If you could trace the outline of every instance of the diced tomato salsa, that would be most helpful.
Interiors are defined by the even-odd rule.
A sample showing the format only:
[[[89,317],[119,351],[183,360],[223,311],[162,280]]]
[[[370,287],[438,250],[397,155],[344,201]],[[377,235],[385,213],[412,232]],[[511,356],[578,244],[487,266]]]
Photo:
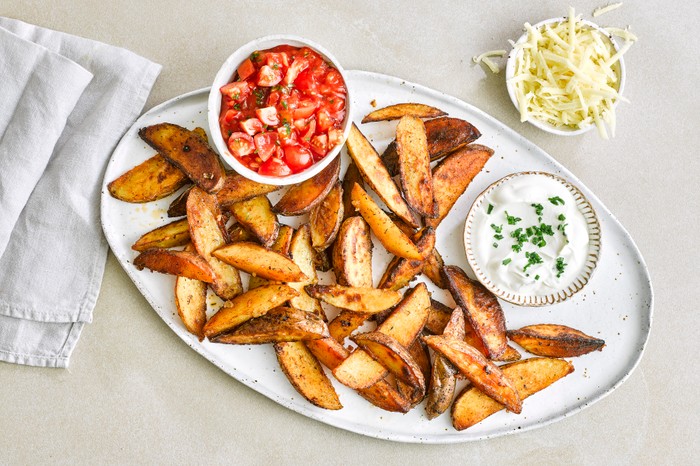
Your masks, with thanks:
[[[323,158],[341,141],[347,94],[345,84],[340,72],[310,48],[281,45],[271,49],[255,52],[239,66],[231,82],[221,88],[222,104],[219,122],[222,133],[230,151],[242,164],[262,175],[273,176],[285,176],[302,171]]]

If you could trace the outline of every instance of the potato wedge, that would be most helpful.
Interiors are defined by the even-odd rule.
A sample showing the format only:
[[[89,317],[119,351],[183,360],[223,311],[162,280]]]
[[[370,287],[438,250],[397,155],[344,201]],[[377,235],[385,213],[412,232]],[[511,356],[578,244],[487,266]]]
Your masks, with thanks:
[[[218,191],[224,185],[225,173],[218,156],[201,136],[192,131],[171,123],[160,123],[139,129],[139,136],[162,155],[171,163],[181,169],[189,179],[205,191],[211,193]]]
[[[410,346],[408,350],[414,360],[418,365],[423,375],[426,382],[430,379],[431,367],[430,355],[427,347],[420,338],[416,338]]]
[[[477,349],[463,341],[436,335],[422,337],[424,341],[434,350],[445,356],[469,380],[477,387],[490,397],[506,406],[511,412],[520,413],[522,408],[522,403],[512,382],[504,376],[498,366],[486,359]]]
[[[365,220],[376,237],[389,252],[397,256],[414,260],[422,260],[423,257],[414,243],[392,222],[390,218],[369,196],[358,184],[353,186],[352,193],[353,204]]]
[[[492,359],[493,361],[504,362],[512,362],[520,360],[522,357],[519,351],[512,347],[513,346],[508,345],[505,352],[500,356],[498,358]]]
[[[272,309],[283,304],[288,300],[299,295],[297,291],[284,284],[267,284],[248,291],[226,302],[207,322],[204,328],[204,334],[210,339],[220,334],[231,330],[249,320],[263,315]]]
[[[384,166],[376,151],[357,127],[353,124],[346,143],[348,152],[365,180],[391,211],[407,223],[414,227],[419,227],[419,219],[402,198],[396,185]]]
[[[215,278],[214,273],[209,265],[202,257],[195,253],[184,251],[157,248],[153,248],[141,252],[133,261],[134,266],[139,270],[146,268],[152,271],[195,279],[208,283],[212,283]]]
[[[333,248],[332,262],[338,284],[359,287],[372,287],[372,250],[373,246],[368,225],[361,216],[347,218],[342,224]]]
[[[402,298],[401,294],[395,291],[387,290],[382,290],[366,287],[351,287],[340,285],[308,285],[304,287],[308,295],[339,308],[371,314],[379,312],[392,307],[398,303]]]
[[[604,340],[595,338],[568,326],[552,324],[540,324],[527,326],[517,330],[509,330],[507,334],[509,338],[521,346],[530,353],[538,356],[557,357],[574,357],[586,354],[596,350],[601,351],[605,344]]]
[[[505,318],[502,309],[496,297],[477,281],[469,279],[462,269],[456,266],[447,266],[442,269],[447,280],[450,292],[456,302],[465,312],[465,317],[483,344],[488,358],[493,359],[500,357],[506,351],[507,345]]]
[[[358,394],[374,405],[384,410],[391,412],[397,412],[406,413],[411,409],[412,405],[411,401],[404,396],[385,379],[382,379],[369,387],[364,389],[357,390]]]
[[[168,217],[181,217],[186,215],[186,208],[187,198],[191,189],[192,185],[188,185],[190,186],[186,189],[172,201],[168,208],[167,213]]]
[[[388,265],[386,270],[379,283],[378,288],[394,290],[398,290],[408,285],[423,269],[426,260],[411,260],[395,257]],[[421,234],[415,244],[422,256],[430,256],[435,244],[435,233],[433,229],[428,226]]]
[[[280,254],[265,248],[253,242],[242,241],[230,244],[216,250],[212,253],[215,257],[246,272],[260,276],[267,279],[285,282],[296,282],[309,279],[292,260]]]
[[[432,118],[447,115],[444,111],[428,105],[417,103],[401,103],[381,108],[373,111],[368,114],[362,119],[361,123],[365,123],[381,121],[387,121],[399,119],[405,116],[411,116],[417,118]]]
[[[361,349],[356,349],[353,353],[332,371],[336,379],[343,384],[355,390],[359,390],[368,388],[382,380],[389,374],[388,370],[365,351]]]
[[[456,376],[457,370],[446,357],[436,352],[432,372],[430,376],[426,405],[426,414],[429,419],[433,419],[446,411],[452,403],[456,386]],[[443,334],[445,337],[458,340],[464,340],[465,336],[465,323],[463,311],[458,306],[452,313],[449,320],[444,329]]]
[[[317,359],[325,366],[332,370],[342,363],[351,353],[341,344],[333,338],[325,338],[322,339],[306,341],[305,344]]]
[[[341,409],[342,405],[332,384],[319,363],[302,341],[282,342],[274,344],[275,353],[281,369],[297,392],[314,405],[324,409],[335,410]]]
[[[441,117],[424,121],[428,145],[428,151],[430,155],[431,161],[435,161],[464,146],[473,142],[480,137],[479,131],[468,122],[460,119],[448,117]],[[390,175],[394,176],[399,173],[398,166],[398,155],[396,149],[396,142],[395,140],[388,145],[381,157]]]
[[[447,289],[447,284],[442,272],[444,266],[444,262],[439,252],[434,248],[431,253],[425,260],[423,265],[422,272],[429,279],[438,287],[442,289]]]
[[[231,331],[216,336],[210,340],[217,343],[234,344],[260,344],[321,339],[329,336],[327,327],[323,320],[315,314],[289,307],[276,307],[261,316],[248,320]]]
[[[447,306],[431,298],[430,302],[430,306],[428,318],[425,325],[425,330],[433,334],[441,335],[444,331],[444,329],[451,317],[453,310]]]
[[[532,358],[501,366],[502,373],[514,384],[521,401],[543,389],[574,371],[573,365],[569,362],[561,359],[541,358]],[[472,426],[493,414],[505,408],[503,404],[498,403],[475,386],[467,386],[463,392],[459,394],[452,407],[452,420],[454,428],[460,431]]]
[[[192,242],[200,255],[208,262],[214,273],[215,278],[212,287],[213,291],[224,300],[228,300],[242,293],[243,289],[240,275],[237,269],[212,256],[212,252],[226,243],[223,226],[223,217],[214,197],[198,187],[193,187],[188,196],[187,205],[187,218],[189,225]]]
[[[421,119],[411,116],[403,116],[396,127],[396,145],[398,156],[400,184],[402,192],[407,203],[412,210],[422,216],[432,218],[437,216],[437,207],[433,192],[433,185],[425,126]]]
[[[425,220],[426,225],[436,228],[448,214],[453,206],[462,195],[476,175],[480,173],[486,163],[495,152],[491,149],[482,145],[471,144],[451,154],[438,164],[433,171],[433,189],[440,194],[436,197],[437,207],[437,216]]]
[[[204,326],[206,322],[207,300],[207,284],[201,281],[185,277],[177,276],[175,284],[175,303],[178,314],[186,329],[191,333],[197,336],[201,342],[204,338]],[[188,252],[194,252],[195,248],[190,242],[184,250]]]
[[[247,230],[241,225],[237,223],[233,223],[228,230],[229,242],[252,241],[258,240]]]
[[[315,206],[322,202],[338,180],[340,169],[340,157],[336,157],[326,168],[313,177],[301,183],[291,186],[279,201],[274,205],[273,210],[282,215],[292,216],[306,214]]]
[[[313,247],[318,251],[323,251],[332,244],[337,235],[344,218],[344,210],[342,185],[338,180],[323,201],[311,209],[309,216],[309,223],[312,242]]]
[[[221,207],[227,207],[235,203],[245,201],[253,198],[271,193],[281,189],[281,186],[270,185],[256,182],[248,179],[241,175],[234,172],[227,172],[222,187],[216,194],[218,202]]]
[[[259,241],[264,246],[269,248],[274,242],[279,232],[279,223],[277,217],[271,208],[271,204],[266,196],[262,195],[247,200],[238,202],[229,206],[229,210],[237,222],[243,227],[252,233]]]
[[[132,249],[138,251],[143,251],[150,248],[167,248],[185,245],[190,242],[190,238],[189,225],[187,219],[181,219],[157,228],[143,235],[132,245]]]
[[[172,164],[159,153],[150,158],[126,172],[108,184],[108,189],[111,195],[120,200],[131,203],[144,203],[164,198],[173,193],[189,182],[184,172]]]
[[[308,224],[302,226],[294,233],[290,247],[290,254],[294,262],[308,278],[299,282],[290,282],[287,284],[298,292],[299,296],[291,299],[289,303],[291,307],[311,312],[326,320],[326,315],[319,301],[308,294],[304,288],[305,286],[316,284],[318,280],[314,263],[316,252],[312,247],[310,229]]]
[[[349,217],[357,215],[352,203],[351,196],[351,190],[355,183],[359,184],[360,186],[364,188],[364,182],[361,174],[354,162],[350,162],[342,181],[343,202],[344,208],[344,212],[343,221]]]
[[[276,239],[270,248],[270,250],[276,252],[290,258],[290,247],[292,238],[294,233],[294,229],[286,225],[282,225],[279,230],[279,233]],[[248,290],[249,290],[271,283],[280,283],[255,275],[249,277]]]

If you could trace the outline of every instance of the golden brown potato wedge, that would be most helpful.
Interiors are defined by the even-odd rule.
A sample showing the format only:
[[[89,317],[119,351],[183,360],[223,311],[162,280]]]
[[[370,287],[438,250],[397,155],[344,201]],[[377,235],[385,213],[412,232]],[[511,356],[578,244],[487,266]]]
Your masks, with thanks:
[[[390,218],[372,199],[358,184],[353,186],[352,194],[353,204],[365,220],[376,237],[389,252],[397,256],[414,260],[422,260],[423,257],[416,246],[394,223]]]
[[[368,225],[361,216],[347,218],[342,224],[333,248],[332,262],[338,284],[359,287],[372,287],[372,250],[373,246]]]
[[[431,301],[428,318],[425,325],[425,330],[433,334],[437,334],[439,335],[443,333],[444,329],[451,317],[453,310],[447,306],[431,298]]]
[[[189,179],[205,191],[210,193],[218,191],[224,185],[225,173],[218,156],[201,136],[192,131],[171,123],[161,123],[139,129],[139,136],[168,160],[183,171]]]
[[[509,338],[521,346],[530,353],[538,356],[557,357],[576,357],[597,350],[602,350],[605,344],[604,340],[595,338],[568,326],[553,324],[539,324],[527,326],[517,330],[509,330],[507,334]]]
[[[477,387],[493,399],[507,406],[510,411],[520,414],[522,407],[522,403],[512,382],[504,376],[498,366],[486,359],[477,349],[463,341],[436,335],[422,337],[423,339],[433,350],[438,352],[450,360],[461,373]]]
[[[229,206],[235,203],[244,201],[279,190],[282,186],[269,185],[256,182],[248,179],[241,175],[234,172],[227,172],[224,181],[222,188],[216,193],[218,203],[223,207]]]
[[[398,157],[400,183],[402,192],[407,203],[412,210],[422,216],[431,218],[437,216],[437,208],[433,193],[433,185],[425,126],[421,119],[410,116],[403,116],[396,127],[396,145]]]
[[[321,339],[329,336],[327,327],[324,321],[315,314],[289,307],[276,307],[261,316],[248,320],[231,331],[216,336],[210,340],[217,343],[236,344],[260,344]]]
[[[428,105],[417,103],[401,103],[381,108],[373,111],[368,114],[362,119],[361,123],[365,123],[381,121],[387,121],[399,119],[405,116],[411,116],[417,118],[434,118],[447,115],[444,111]]]
[[[357,390],[358,394],[374,405],[386,411],[406,413],[411,409],[412,405],[411,400],[404,396],[385,379],[381,379],[373,385],[364,389]]]
[[[285,282],[296,282],[309,279],[292,260],[280,254],[265,248],[255,243],[243,241],[227,245],[213,252],[213,255],[223,261],[246,272],[260,276],[267,279]]]
[[[167,211],[168,217],[181,217],[186,215],[186,208],[187,198],[192,185],[188,185],[190,186],[186,189],[172,201]]]
[[[512,362],[520,360],[522,356],[519,351],[512,347],[513,346],[508,345],[505,352],[501,356],[497,358],[493,359],[493,361],[504,362]]]
[[[525,399],[543,389],[574,371],[573,365],[569,362],[561,359],[539,358],[532,358],[501,366],[501,370],[507,378],[511,380],[516,389],[521,400]],[[454,402],[452,409],[452,420],[454,428],[461,431],[476,424],[491,415],[505,408],[503,404],[499,403],[474,386],[467,386]]]
[[[423,375],[426,382],[430,379],[431,367],[430,355],[427,347],[420,338],[416,338],[412,344],[408,349],[415,362],[417,363]]]
[[[380,381],[388,374],[388,370],[365,351],[361,349],[356,349],[353,353],[332,371],[336,379],[343,384],[355,390],[359,390],[368,388]]]
[[[419,219],[402,198],[396,185],[384,166],[376,151],[357,127],[353,124],[346,143],[348,152],[365,180],[386,205],[400,218],[415,228],[419,227]]]
[[[442,355],[436,352],[432,372],[430,376],[428,392],[426,404],[426,414],[429,419],[433,419],[446,411],[453,401],[456,384],[456,377],[457,369]],[[443,334],[445,337],[458,340],[464,340],[465,334],[465,323],[463,311],[458,306],[452,313],[449,320],[444,329]]]
[[[392,307],[398,303],[402,298],[401,294],[395,291],[378,289],[366,287],[351,287],[340,285],[307,285],[305,289],[309,295],[315,298],[339,308],[371,314],[379,312]]]
[[[245,201],[241,201],[230,205],[229,210],[237,222],[243,227],[252,233],[259,241],[264,246],[269,248],[274,242],[277,237],[279,230],[279,223],[276,214],[272,211],[270,202],[266,196],[262,195]]]
[[[190,238],[189,225],[187,219],[181,219],[157,228],[143,235],[132,245],[132,249],[138,251],[143,251],[150,248],[167,248],[185,245],[190,242]]]
[[[333,338],[323,338],[325,339],[312,340],[305,342],[306,345],[309,349],[320,362],[327,367],[332,370],[342,363],[351,353],[341,344]]]
[[[465,312],[465,317],[483,344],[488,358],[492,359],[500,357],[506,351],[507,345],[505,318],[502,309],[496,297],[482,285],[476,281],[469,279],[462,269],[456,266],[445,266],[443,271],[448,283],[450,292],[456,302]]]
[[[448,214],[453,206],[462,195],[476,175],[480,173],[486,163],[493,154],[493,150],[484,146],[474,144],[465,147],[451,154],[438,164],[433,171],[433,185],[435,192],[440,194],[436,196],[437,208],[437,217],[426,219],[426,225],[436,228]]]
[[[175,302],[179,317],[188,331],[198,337],[201,342],[204,338],[204,334],[203,329],[206,322],[207,300],[207,284],[204,282],[185,277],[176,277],[175,290]],[[184,250],[188,252],[194,252],[195,248],[190,242]]]
[[[279,226],[280,227],[278,236],[270,248],[270,250],[276,252],[290,258],[290,251],[291,241],[294,233],[294,229],[286,225]],[[278,283],[256,275],[253,275],[249,277],[248,290],[249,290],[271,283]]]
[[[439,252],[434,248],[431,253],[425,260],[422,270],[422,273],[426,276],[437,286],[442,289],[447,289],[447,284],[442,272],[444,266],[444,262]]]
[[[361,174],[356,165],[352,162],[350,162],[342,181],[343,200],[344,210],[344,214],[343,221],[349,217],[357,215],[353,206],[352,207],[351,190],[355,183],[359,184],[360,186],[364,188],[364,182]]]
[[[294,262],[308,278],[299,282],[290,282],[287,284],[298,292],[299,296],[291,299],[289,303],[291,307],[314,313],[325,320],[326,318],[325,313],[319,301],[308,295],[304,288],[305,286],[316,284],[318,280],[314,263],[316,252],[312,247],[311,242],[311,237],[309,225],[302,225],[294,234],[290,246],[290,254]]]
[[[388,265],[386,270],[379,283],[378,288],[384,289],[399,290],[409,284],[423,269],[425,262],[424,260],[411,260],[395,257]],[[433,229],[428,226],[421,234],[415,244],[422,256],[430,256],[432,250],[435,244],[435,233]]]
[[[213,283],[215,275],[208,263],[200,256],[196,253],[157,248],[142,251],[133,261],[134,266],[139,270],[147,268],[152,271],[195,279],[209,283]]]
[[[336,157],[329,165],[316,175],[309,179],[296,185],[292,185],[278,202],[274,205],[273,210],[279,214],[288,216],[301,215],[307,213],[315,206],[322,202],[323,200],[338,180],[340,168],[340,157]]]
[[[464,146],[474,141],[480,137],[479,131],[468,122],[460,119],[448,117],[440,117],[438,118],[425,121],[425,125],[428,145],[428,151],[430,155],[431,161],[435,161]],[[396,149],[396,141],[392,141],[382,155],[381,158],[391,176],[398,175],[398,155]]]
[[[208,262],[214,273],[215,278],[211,288],[220,297],[225,300],[231,299],[243,292],[242,282],[238,270],[228,264],[221,261],[217,258],[212,256],[213,251],[226,244],[226,238],[223,227],[223,217],[214,197],[198,187],[193,187],[188,196],[187,205],[187,218],[189,225],[191,239],[198,253]]]
[[[333,268],[331,255],[332,255],[331,249],[333,248],[329,248],[321,251],[317,251],[314,261],[315,267],[317,271],[326,272]]]
[[[344,217],[344,210],[342,185],[338,180],[323,201],[311,209],[309,216],[309,223],[312,242],[313,247],[318,251],[323,251],[332,244],[336,237]]]
[[[335,410],[341,409],[342,405],[332,384],[319,363],[303,342],[299,341],[275,343],[274,348],[280,367],[294,388],[306,399],[314,405],[324,409]]]
[[[209,319],[204,328],[204,334],[210,339],[220,334],[231,330],[249,320],[263,315],[271,309],[281,305],[299,294],[295,290],[284,284],[268,284],[248,291],[228,301]]]
[[[229,242],[252,241],[258,240],[247,230],[241,225],[237,223],[233,223],[228,230]]]
[[[143,203],[161,199],[173,193],[189,182],[184,172],[172,164],[161,154],[157,154],[126,172],[116,179],[108,184],[108,190],[113,197],[126,202],[135,203]]]

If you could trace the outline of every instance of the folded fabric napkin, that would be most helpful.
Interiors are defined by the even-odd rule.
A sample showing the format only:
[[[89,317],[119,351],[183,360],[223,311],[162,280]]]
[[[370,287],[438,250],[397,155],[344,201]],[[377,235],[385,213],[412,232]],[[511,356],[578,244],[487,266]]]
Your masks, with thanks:
[[[105,265],[107,245],[102,233],[99,212],[100,187],[106,164],[118,141],[140,113],[160,70],[160,66],[129,51],[94,41],[30,25],[16,20],[0,17],[0,208],[0,360],[14,363],[53,367],[66,367],[84,324],[91,321]]]

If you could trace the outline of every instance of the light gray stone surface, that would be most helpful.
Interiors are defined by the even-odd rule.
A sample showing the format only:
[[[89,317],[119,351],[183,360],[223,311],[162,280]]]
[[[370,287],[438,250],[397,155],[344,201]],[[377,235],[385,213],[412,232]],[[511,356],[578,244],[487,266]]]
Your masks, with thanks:
[[[533,22],[565,14],[568,3],[552,1],[508,2],[391,2],[387,1],[337,2],[198,2],[176,1],[129,2],[4,0],[0,5],[0,14],[124,47],[164,65],[146,108],[184,92],[209,85],[221,62],[238,46],[258,36],[277,32],[304,35],[327,46],[348,69],[362,69],[395,75],[446,92],[479,107],[526,136],[569,168],[606,204],[633,236],[649,265],[656,295],[654,322],[646,354],[632,377],[610,396],[570,418],[537,430],[487,441],[447,446],[406,445],[372,439],[324,425],[284,408],[239,383],[193,352],[165,326],[110,254],[93,324],[86,326],[68,370],[39,369],[0,363],[0,464],[42,463],[281,464],[313,463],[458,464],[467,463],[680,464],[697,462],[700,451],[695,433],[699,432],[698,316],[700,261],[697,233],[700,229],[699,101],[697,88],[700,58],[694,47],[700,11],[694,2],[631,1],[597,20],[603,25],[630,26],[641,39],[626,56],[628,75],[626,95],[632,102],[618,107],[618,136],[605,142],[594,133],[572,138],[557,137],[520,122],[507,96],[502,74],[494,76],[469,62],[473,54],[508,46],[507,40],[519,37],[523,21]],[[587,18],[602,1],[579,1],[575,5]]]

